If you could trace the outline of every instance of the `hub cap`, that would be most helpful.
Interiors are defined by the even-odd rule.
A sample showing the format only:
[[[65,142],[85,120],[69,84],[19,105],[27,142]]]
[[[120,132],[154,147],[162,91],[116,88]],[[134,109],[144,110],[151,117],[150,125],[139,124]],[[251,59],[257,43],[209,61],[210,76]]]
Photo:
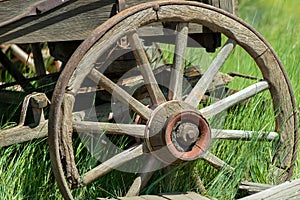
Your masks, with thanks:
[[[153,112],[149,121],[148,120],[147,128],[145,133],[147,146],[154,156],[163,162],[169,164],[180,161],[186,161],[195,160],[205,153],[209,146],[211,137],[211,133],[209,125],[204,117],[196,110],[184,102],[176,101],[172,101],[159,105]]]

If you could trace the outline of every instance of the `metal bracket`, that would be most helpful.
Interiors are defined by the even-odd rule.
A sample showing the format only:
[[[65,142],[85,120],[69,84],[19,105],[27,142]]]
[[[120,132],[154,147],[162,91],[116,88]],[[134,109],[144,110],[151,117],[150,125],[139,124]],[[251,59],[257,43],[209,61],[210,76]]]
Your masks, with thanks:
[[[34,93],[27,95],[24,99],[21,112],[19,124],[12,128],[5,129],[0,131],[0,147],[8,146],[14,144],[20,143],[32,140],[34,139],[46,137],[48,133],[48,120],[45,120],[43,112],[43,108],[47,106],[50,102],[46,95],[43,93]],[[34,123],[28,125],[24,125],[29,104],[32,108],[34,120]]]
[[[44,93],[33,93],[28,95],[24,98],[24,100],[22,106],[20,117],[20,120],[18,126],[23,126],[25,122],[27,110],[28,110],[29,104],[29,102],[32,108],[34,120],[34,124],[37,125],[41,122],[45,121],[43,110],[43,108],[50,104],[50,101]]]

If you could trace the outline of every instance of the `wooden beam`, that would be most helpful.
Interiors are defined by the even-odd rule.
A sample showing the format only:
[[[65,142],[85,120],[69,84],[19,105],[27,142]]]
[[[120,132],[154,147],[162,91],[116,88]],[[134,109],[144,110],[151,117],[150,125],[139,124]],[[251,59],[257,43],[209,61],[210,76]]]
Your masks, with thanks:
[[[274,187],[274,185],[266,184],[257,183],[245,181],[243,181],[239,187],[240,190],[245,191],[250,195],[253,194],[264,191],[264,190]]]
[[[255,200],[262,199],[267,200],[280,199],[284,200],[293,199],[299,199],[300,197],[300,179],[295,179],[297,180],[289,181],[285,182],[281,184],[268,189],[258,193],[239,199],[242,200]]]
[[[8,146],[14,144],[25,142],[35,139],[40,138],[46,137],[48,133],[48,120],[46,120],[42,122],[38,125],[39,126],[33,127],[31,125],[25,126],[17,126],[13,128],[5,129],[0,131],[0,147]]]
[[[115,1],[109,0],[78,0],[76,1],[70,1],[60,6],[42,14],[34,16],[25,17],[21,19],[4,26],[0,28],[0,43],[29,43],[57,41],[84,40],[91,32],[93,30],[101,24],[108,20],[110,17],[116,13]],[[8,1],[0,1],[0,24],[15,17],[27,12],[29,7],[33,7],[37,2],[37,0],[10,0]],[[127,8],[142,3],[149,2],[149,0],[126,0]],[[217,6],[227,11],[232,12],[232,8],[228,7],[229,4],[218,4]]]
[[[120,197],[112,199],[109,200],[192,200],[190,199],[197,200],[208,200],[210,199],[206,197],[201,195],[194,192],[186,192],[184,193],[170,193],[154,195],[146,195],[130,197]],[[107,200],[107,198],[96,198],[99,200]]]

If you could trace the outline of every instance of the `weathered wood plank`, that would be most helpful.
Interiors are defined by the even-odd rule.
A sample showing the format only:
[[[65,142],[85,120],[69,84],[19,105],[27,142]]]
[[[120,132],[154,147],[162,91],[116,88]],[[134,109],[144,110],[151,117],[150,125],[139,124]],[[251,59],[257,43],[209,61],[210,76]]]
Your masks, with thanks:
[[[33,0],[25,0],[21,1],[17,0],[1,0],[0,3],[0,24],[7,21],[11,21],[17,17],[29,11],[33,8],[38,4],[42,2],[43,1]],[[216,7],[220,7],[220,8],[229,12],[234,13],[234,10],[237,4],[237,0],[225,0],[227,1],[219,0],[214,0],[210,1],[202,0],[198,0],[198,2],[207,2],[207,3]],[[126,0],[127,6],[125,7],[129,7],[137,4],[144,3],[151,0],[141,0],[137,1],[133,0]],[[115,2],[111,0],[109,3],[114,4]]]
[[[113,7],[113,1],[109,0],[103,0],[99,1],[95,0],[80,0],[65,4],[59,9],[54,9],[44,14],[28,17],[1,28],[0,33],[0,43],[8,42],[13,43],[21,43],[26,42],[31,43],[41,41],[58,41],[77,40],[81,40],[87,37],[91,31],[108,19],[110,17]],[[19,7],[27,7],[30,5],[21,3],[23,1],[11,0],[10,5],[16,5]],[[12,7],[13,12],[19,13],[23,11]],[[4,8],[1,4],[0,8],[5,9],[9,9],[7,4]],[[0,13],[7,13],[7,10],[1,10]],[[26,2],[33,4],[32,0]]]
[[[210,199],[206,197],[201,195],[194,192],[188,192],[184,193],[170,193],[166,194],[150,195],[146,195],[131,197],[119,197],[115,199],[109,199],[112,200],[192,200],[190,199],[197,200],[208,200]],[[107,198],[97,198],[97,200],[107,200]]]
[[[143,200],[145,199],[139,196],[132,196],[134,197],[130,197],[130,200]],[[117,199],[122,200],[126,200],[129,198],[126,197],[120,197]]]
[[[239,199],[242,200],[262,200],[262,199],[266,200],[270,200],[277,199],[286,200],[295,199],[295,200],[300,198],[300,179],[296,179],[298,180],[290,181],[286,182],[279,185],[255,194]]]
[[[98,26],[109,19],[115,12],[115,1],[109,0],[80,0],[76,1],[71,1],[47,12],[36,16],[29,16],[0,28],[0,43],[30,43],[52,41],[83,40]],[[0,1],[0,24],[15,17],[24,13],[35,4],[39,1],[35,0],[26,0],[22,1],[16,0],[10,0],[8,1]],[[126,0],[127,7],[151,1],[149,0]],[[217,6],[232,13],[233,12],[232,8],[225,4],[220,4]],[[204,0],[198,1],[203,2]]]
[[[188,200],[192,199],[199,200],[205,200],[209,199],[196,193],[189,193],[181,194],[177,196],[171,193],[169,194],[162,194],[160,195],[166,199],[175,200]]]
[[[274,185],[266,184],[257,183],[245,181],[243,181],[239,187],[240,190],[245,191],[250,195],[253,194],[264,191],[264,190],[274,187]]]
[[[20,1],[16,0],[7,0],[9,1],[2,0],[4,1],[0,1],[0,24],[6,21],[10,20],[14,18],[22,13],[26,12],[30,6],[39,1],[35,0],[24,0]]]
[[[186,193],[180,193],[182,194],[178,193],[178,194],[175,193],[171,194],[173,193],[167,194],[160,194],[161,197],[163,197],[163,199],[170,200],[186,200],[184,199],[188,200],[192,199],[195,200],[206,200],[210,199],[194,192],[188,192]]]
[[[158,196],[152,195],[142,195],[144,196],[139,196],[144,200],[163,200],[161,199],[165,200],[166,199],[162,197],[157,195]]]
[[[0,147],[8,146],[13,144],[25,142],[35,139],[40,138],[46,137],[48,133],[48,120],[46,120],[42,122],[37,126],[32,128],[32,125],[24,126],[18,126],[16,127],[3,130],[0,130]]]
[[[238,13],[237,10],[238,12],[238,0],[205,0],[207,1],[203,1],[201,2],[206,2],[211,5],[215,7],[221,8],[222,9],[235,15],[239,14]]]

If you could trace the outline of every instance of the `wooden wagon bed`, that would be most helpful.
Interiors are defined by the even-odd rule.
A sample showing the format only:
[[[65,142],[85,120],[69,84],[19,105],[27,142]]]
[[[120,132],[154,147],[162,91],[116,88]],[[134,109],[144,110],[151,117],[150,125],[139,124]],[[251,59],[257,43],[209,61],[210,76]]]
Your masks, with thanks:
[[[0,43],[26,43],[45,42],[58,41],[83,40],[98,26],[106,21],[112,16],[116,14],[116,0],[70,0],[58,5],[60,1],[53,1],[51,2],[56,2],[57,6],[44,6],[51,1],[24,0],[22,1],[16,0],[0,0]],[[238,2],[235,0],[230,1],[212,0],[199,0],[199,2],[206,2],[212,5],[233,13],[235,12],[233,8],[238,8],[233,4]],[[142,3],[148,2],[151,0],[126,0],[126,7],[130,7]]]

